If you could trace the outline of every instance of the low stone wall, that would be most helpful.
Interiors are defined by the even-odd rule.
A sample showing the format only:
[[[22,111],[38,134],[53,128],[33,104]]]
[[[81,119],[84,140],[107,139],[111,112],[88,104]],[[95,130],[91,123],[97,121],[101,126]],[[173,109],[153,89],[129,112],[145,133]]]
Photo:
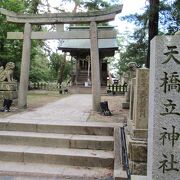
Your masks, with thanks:
[[[146,175],[147,167],[147,143],[148,142],[135,139],[131,139],[133,138],[129,136],[131,135],[127,135],[126,137],[128,146],[127,145],[129,161],[129,165],[131,173],[131,174],[138,175]]]
[[[0,107],[4,106],[3,105],[4,98],[5,99],[9,99],[13,100],[13,104],[16,104],[17,102],[18,95],[17,90],[17,82],[0,82]]]

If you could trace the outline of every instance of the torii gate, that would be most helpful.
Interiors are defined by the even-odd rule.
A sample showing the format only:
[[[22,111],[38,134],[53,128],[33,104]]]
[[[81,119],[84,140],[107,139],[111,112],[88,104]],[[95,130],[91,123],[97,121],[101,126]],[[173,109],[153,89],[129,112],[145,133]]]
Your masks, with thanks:
[[[19,14],[0,8],[0,12],[6,16],[8,22],[18,23],[20,24],[24,24],[24,34],[20,32],[8,32],[7,37],[9,39],[23,39],[23,44],[22,57],[20,78],[20,82],[18,96],[18,108],[27,108],[27,98],[29,75],[30,58],[31,46],[31,39],[71,39],[82,38],[86,39],[90,38],[91,46],[90,52],[91,58],[92,89],[93,99],[93,111],[99,111],[99,105],[101,100],[100,91],[100,77],[99,58],[98,39],[106,32],[98,32],[97,27],[97,23],[102,22],[106,22],[114,19],[116,14],[120,13],[122,10],[122,5],[119,5],[108,10],[98,11],[93,12],[89,13],[63,13],[41,14],[35,15]],[[90,23],[90,30],[88,33],[80,32],[65,32],[57,28],[57,32],[32,32],[32,25],[34,24],[38,25],[53,24],[66,24],[83,23]],[[112,34],[110,38],[113,36]]]

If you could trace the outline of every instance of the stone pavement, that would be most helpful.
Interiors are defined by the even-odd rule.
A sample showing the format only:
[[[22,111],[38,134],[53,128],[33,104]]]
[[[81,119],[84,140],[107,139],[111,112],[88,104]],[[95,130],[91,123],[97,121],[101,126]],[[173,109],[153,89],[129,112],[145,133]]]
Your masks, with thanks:
[[[69,96],[59,100],[55,102],[49,103],[47,105],[37,108],[32,111],[27,111],[13,115],[9,116],[2,120],[14,120],[19,121],[26,120],[26,122],[29,120],[33,121],[33,120],[38,122],[43,120],[43,122],[46,121],[49,123],[54,122],[60,122],[64,121],[65,122],[69,121],[74,122],[78,121],[82,122],[86,122],[90,114],[90,112],[92,108],[92,95],[90,94],[76,94]]]

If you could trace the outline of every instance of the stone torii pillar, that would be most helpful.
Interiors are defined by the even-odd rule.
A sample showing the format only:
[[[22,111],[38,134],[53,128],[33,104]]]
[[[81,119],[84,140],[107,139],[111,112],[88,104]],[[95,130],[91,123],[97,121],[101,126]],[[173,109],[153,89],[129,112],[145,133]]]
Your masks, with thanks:
[[[32,15],[24,14],[19,14],[0,8],[0,12],[5,15],[6,15],[7,21],[21,24],[25,24],[24,34],[19,32],[15,33],[8,33],[9,39],[22,39],[24,40],[23,44],[23,48],[21,70],[20,81],[18,103],[18,108],[26,108],[27,104],[28,81],[29,77],[30,52],[31,48],[31,39],[71,39],[82,38],[86,39],[91,38],[91,48],[90,52],[91,56],[92,85],[93,103],[93,111],[100,111],[100,102],[101,98],[100,93],[100,77],[99,58],[98,37],[102,36],[102,33],[98,33],[97,27],[97,23],[102,22],[106,22],[114,19],[116,14],[120,13],[122,10],[122,4],[103,11],[99,11],[87,13],[65,13],[43,14]],[[69,24],[82,23],[90,23],[90,33],[71,32],[31,32],[31,25],[35,24],[39,25],[52,24],[65,24],[65,23]],[[80,37],[79,34],[80,33]]]
[[[26,23],[24,29],[23,43],[22,60],[21,65],[20,82],[18,96],[18,107],[21,108],[26,108],[27,106],[27,94],[28,90],[29,74],[30,59],[31,41],[31,29],[32,31],[31,25],[30,23]]]
[[[90,25],[90,29],[91,47],[91,68],[92,80],[92,84],[93,104],[93,110],[97,110],[96,111],[100,110],[100,106],[99,105],[101,100],[100,91],[101,87],[100,86],[100,71],[99,58],[98,41],[97,25],[96,22],[91,22]]]

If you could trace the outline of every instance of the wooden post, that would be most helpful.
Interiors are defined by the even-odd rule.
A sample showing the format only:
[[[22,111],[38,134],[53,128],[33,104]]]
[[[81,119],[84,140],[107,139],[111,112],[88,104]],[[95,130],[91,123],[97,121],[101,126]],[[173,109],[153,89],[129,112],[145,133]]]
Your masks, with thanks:
[[[96,22],[91,22],[90,25],[90,30],[91,48],[90,52],[91,56],[91,66],[92,82],[92,86],[93,104],[93,110],[96,111],[100,111],[100,103],[101,99],[100,92],[100,72],[99,57],[98,40],[97,30],[97,26]]]
[[[31,40],[31,34],[32,28],[31,30],[31,25],[30,23],[26,23],[24,29],[23,43],[22,60],[21,65],[20,82],[18,96],[18,107],[21,108],[26,108],[27,106],[27,94],[28,88],[29,74],[30,58]]]

